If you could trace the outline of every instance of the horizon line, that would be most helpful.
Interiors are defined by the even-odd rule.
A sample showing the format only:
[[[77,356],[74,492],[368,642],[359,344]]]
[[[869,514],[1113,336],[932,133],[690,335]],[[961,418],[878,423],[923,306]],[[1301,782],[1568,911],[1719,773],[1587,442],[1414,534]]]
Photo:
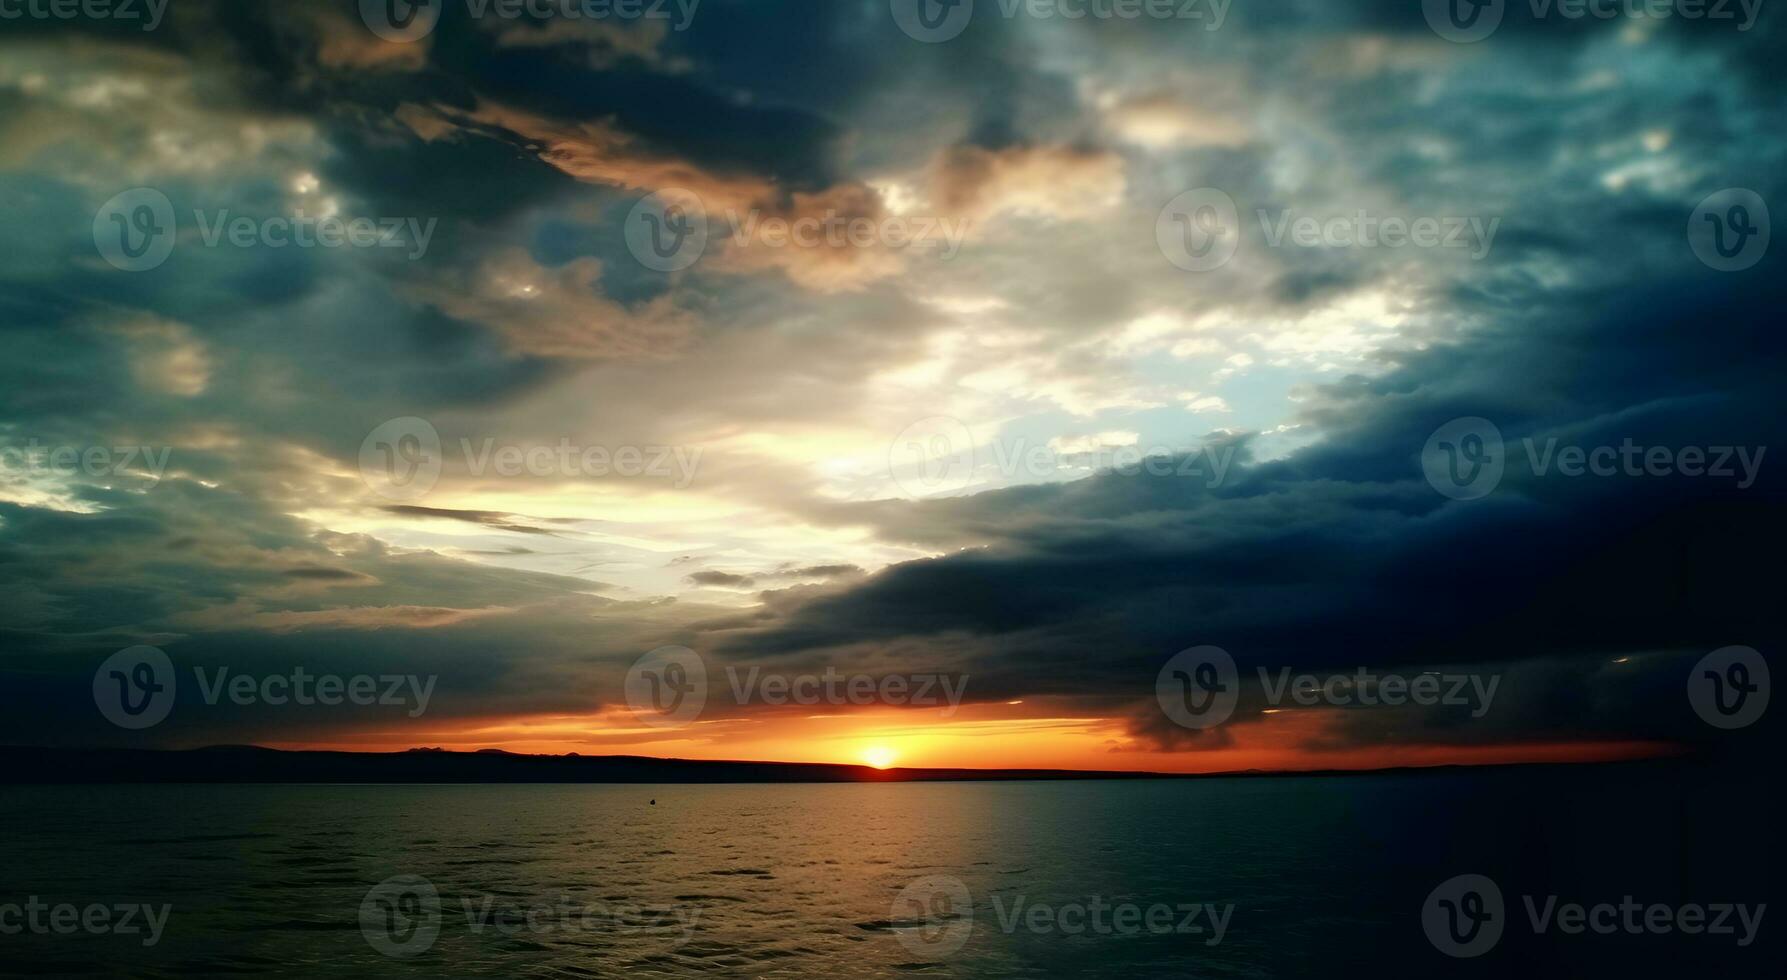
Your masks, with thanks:
[[[250,743],[225,743],[185,748],[145,747],[0,745],[0,753],[31,752],[93,755],[131,753],[169,756],[232,751],[253,751],[289,757],[328,756],[361,759],[396,759],[406,757],[505,758],[542,762],[584,762],[625,761],[713,770],[735,767],[774,767],[779,769],[861,774],[849,782],[942,781],[934,776],[946,775],[962,782],[976,779],[1012,781],[1014,776],[1028,774],[1044,778],[1155,779],[1372,775],[1466,769],[1495,769],[1628,764],[1679,760],[1696,754],[1691,748],[1675,745],[1651,755],[1638,757],[1462,762],[1355,767],[1214,770],[1202,772],[1169,772],[1153,770],[1070,769],[1064,768],[876,767],[860,763],[805,762],[737,759],[710,760],[628,754],[528,753],[499,748],[451,749],[433,746],[414,746],[403,749],[360,751],[344,749],[284,749]],[[776,782],[768,779],[742,779],[737,782]],[[501,780],[466,780],[470,782],[505,782]],[[87,782],[127,782],[101,779]],[[0,784],[11,781],[0,775]]]

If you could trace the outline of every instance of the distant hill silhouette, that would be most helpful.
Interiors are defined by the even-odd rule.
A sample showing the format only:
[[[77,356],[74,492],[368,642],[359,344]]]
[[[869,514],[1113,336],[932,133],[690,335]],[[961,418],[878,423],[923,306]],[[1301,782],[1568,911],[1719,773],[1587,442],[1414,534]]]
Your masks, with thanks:
[[[813,783],[955,781],[1179,779],[1192,778],[1344,775],[1433,772],[1454,766],[1354,771],[1248,771],[1204,774],[1030,769],[992,769],[876,768],[854,765],[665,759],[635,756],[528,755],[490,749],[462,753],[429,747],[389,753],[274,750],[255,746],[219,746],[189,750],[0,747],[0,784],[221,783]]]
[[[0,783],[776,783],[1159,778],[1161,774],[1056,770],[880,769],[852,765],[664,759],[635,756],[526,755],[488,749],[472,752],[420,749],[389,753],[284,751],[252,746],[223,746],[181,751],[5,747]]]

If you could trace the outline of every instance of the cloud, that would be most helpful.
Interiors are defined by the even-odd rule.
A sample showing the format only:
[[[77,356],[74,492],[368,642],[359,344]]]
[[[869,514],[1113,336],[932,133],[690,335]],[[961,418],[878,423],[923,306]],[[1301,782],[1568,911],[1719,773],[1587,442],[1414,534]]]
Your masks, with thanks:
[[[133,349],[132,370],[138,385],[145,389],[183,397],[193,397],[203,394],[209,383],[212,365],[204,347],[187,325],[151,318],[136,318],[115,323],[109,327],[125,337]]]
[[[1107,122],[1123,140],[1156,150],[1177,147],[1197,146],[1240,147],[1256,136],[1253,130],[1237,118],[1185,100],[1171,92],[1153,92],[1114,100],[1105,111]]]
[[[440,508],[415,505],[386,505],[380,509],[388,513],[405,516],[427,518],[436,518],[466,522],[498,530],[529,534],[549,535],[555,533],[552,529],[535,526],[516,519],[517,515],[498,512]]]
[[[9,740],[116,738],[91,718],[91,667],[122,645],[159,642],[180,662],[440,673],[441,730],[518,717],[609,718],[626,665],[642,651],[679,641],[730,663],[943,664],[974,676],[973,698],[1016,700],[1114,724],[1121,750],[1293,747],[1696,736],[1679,725],[1679,670],[1696,649],[1775,636],[1764,578],[1746,570],[1781,544],[1773,461],[1748,491],[1704,479],[1573,480],[1515,465],[1490,499],[1453,503],[1426,486],[1415,459],[1437,424],[1466,414],[1494,418],[1525,461],[1521,440],[1772,446],[1779,440],[1776,252],[1748,274],[1716,276],[1692,258],[1682,228],[1701,197],[1733,185],[1779,200],[1787,139],[1757,123],[1779,99],[1772,21],[1740,35],[1535,22],[1514,7],[1496,42],[1462,50],[1435,40],[1414,4],[1238,5],[1215,37],[1131,25],[985,21],[949,45],[911,44],[880,6],[706,3],[689,31],[446,17],[425,43],[380,43],[342,6],[181,2],[148,38],[89,22],[16,24],[0,45],[0,446],[144,447],[169,453],[166,475],[0,470],[0,624]],[[1207,738],[1164,726],[1149,693],[1162,658],[1197,641],[1227,645],[1246,666],[1460,665],[1506,673],[1509,701],[1485,724],[1460,728],[1445,713],[1284,711]],[[455,463],[424,500],[393,507],[362,479],[361,449],[375,426],[412,415],[436,424],[451,458],[460,441],[703,450],[687,487],[581,474],[474,479]],[[188,218],[222,211],[257,219],[296,211],[439,220],[428,255],[205,246]],[[1259,214],[1499,217],[1495,247],[1479,260],[1444,250],[1273,246],[1260,235]],[[731,235],[731,215],[767,221],[949,217],[970,230],[951,257],[876,246],[789,248]],[[692,269],[656,274],[629,256],[620,225],[638,199],[669,186],[700,193],[720,236]],[[103,201],[136,185],[167,193],[186,232],[162,268],[122,274],[95,252],[91,223]],[[1243,218],[1237,255],[1222,269],[1190,274],[1164,260],[1154,236],[1161,206],[1191,187],[1222,188]],[[982,456],[960,496],[911,500],[889,459],[908,426],[940,416],[958,421]],[[1001,472],[995,450],[1051,447],[1066,453],[1171,445],[1203,474]],[[170,744],[379,731],[386,721],[221,712],[164,732]],[[1208,454],[1233,451],[1227,475],[1211,485]]]
[[[603,296],[596,287],[604,271],[600,260],[579,258],[556,268],[544,268],[517,247],[487,256],[481,266],[472,271],[469,283],[457,276],[413,287],[416,296],[459,320],[496,324],[518,353],[556,358],[637,358],[669,355],[686,342],[694,324],[691,316],[666,295],[630,309]]]
[[[1115,208],[1125,189],[1122,158],[1107,151],[1069,146],[1012,146],[997,150],[965,145],[951,148],[939,154],[930,167],[929,180],[931,199],[946,213],[980,222],[1005,214],[1064,220],[1092,219]]]
[[[305,630],[329,629],[334,630],[435,629],[486,616],[509,614],[515,610],[502,608],[464,609],[418,606],[382,606],[300,611],[247,612],[243,610],[226,608],[210,610],[205,614],[186,617],[181,623],[193,628],[211,630],[227,628],[283,633]]]

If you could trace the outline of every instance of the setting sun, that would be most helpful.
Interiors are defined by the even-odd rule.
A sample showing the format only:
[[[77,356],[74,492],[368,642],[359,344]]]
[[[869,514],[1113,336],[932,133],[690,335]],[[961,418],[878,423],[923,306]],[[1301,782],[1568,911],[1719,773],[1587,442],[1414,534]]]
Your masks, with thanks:
[[[871,746],[863,751],[862,756],[865,763],[872,767],[879,769],[885,769],[891,767],[898,757],[896,752],[884,746]]]

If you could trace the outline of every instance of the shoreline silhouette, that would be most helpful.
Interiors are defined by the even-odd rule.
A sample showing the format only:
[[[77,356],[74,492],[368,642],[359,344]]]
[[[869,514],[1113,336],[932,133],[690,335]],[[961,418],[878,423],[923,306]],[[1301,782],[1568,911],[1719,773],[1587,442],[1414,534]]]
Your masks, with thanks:
[[[696,760],[636,756],[530,755],[490,749],[465,752],[420,748],[396,752],[291,751],[252,746],[222,746],[177,750],[0,746],[9,764],[0,768],[0,784],[293,783],[866,783],[990,781],[1082,781],[1391,775],[1483,769],[1671,765],[1691,762],[1687,757],[1602,762],[1445,765],[1372,769],[1248,770],[1197,773],[1106,770],[887,768],[840,764]]]

